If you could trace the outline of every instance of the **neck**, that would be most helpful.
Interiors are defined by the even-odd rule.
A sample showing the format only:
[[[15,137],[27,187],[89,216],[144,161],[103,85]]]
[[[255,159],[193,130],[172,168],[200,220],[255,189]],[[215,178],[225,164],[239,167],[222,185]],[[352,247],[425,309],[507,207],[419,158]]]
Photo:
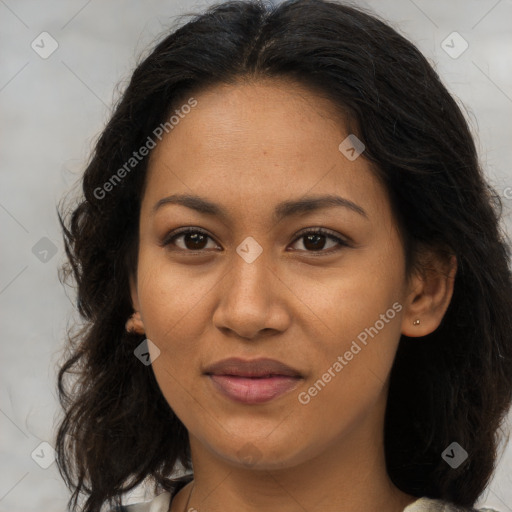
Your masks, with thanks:
[[[193,492],[190,496],[191,485],[176,497],[176,506],[173,502],[172,512],[181,512],[190,498],[187,510],[194,509],[198,511],[218,512],[235,509],[239,512],[258,512],[262,510],[286,512],[302,512],[306,510],[321,510],[347,512],[365,511],[400,512],[416,498],[401,491],[392,483],[386,471],[382,425],[376,428],[375,418],[367,418],[349,433],[331,443],[322,452],[311,458],[305,458],[301,463],[275,468],[253,466],[249,468],[233,464],[209,450],[205,450],[198,439],[190,435],[192,459],[194,470]],[[374,412],[384,414],[383,410]]]

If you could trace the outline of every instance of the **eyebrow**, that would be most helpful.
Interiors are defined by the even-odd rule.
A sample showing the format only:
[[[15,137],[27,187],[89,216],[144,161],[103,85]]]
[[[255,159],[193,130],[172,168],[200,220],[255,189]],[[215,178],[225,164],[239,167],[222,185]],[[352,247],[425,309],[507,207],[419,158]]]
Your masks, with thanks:
[[[355,203],[345,198],[335,195],[323,195],[317,196],[304,197],[296,200],[290,200],[281,202],[275,207],[273,217],[274,221],[278,222],[287,217],[303,214],[330,207],[343,207],[352,211],[368,219],[368,215],[364,209]],[[227,219],[229,216],[228,212],[221,206],[197,195],[185,194],[173,194],[173,195],[160,199],[154,206],[152,210],[153,216],[162,206],[170,204],[178,204],[194,210],[200,213],[208,215],[221,217]]]

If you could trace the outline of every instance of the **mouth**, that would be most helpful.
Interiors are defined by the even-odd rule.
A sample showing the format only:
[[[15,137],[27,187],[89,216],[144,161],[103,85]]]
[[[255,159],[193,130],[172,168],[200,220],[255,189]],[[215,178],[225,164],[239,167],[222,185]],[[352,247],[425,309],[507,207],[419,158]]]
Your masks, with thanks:
[[[230,358],[219,362],[207,367],[204,373],[210,380],[216,390],[226,397],[238,403],[251,404],[261,404],[277,398],[294,389],[298,386],[303,377],[299,371],[278,361],[270,359],[259,359],[247,361],[237,358]]]

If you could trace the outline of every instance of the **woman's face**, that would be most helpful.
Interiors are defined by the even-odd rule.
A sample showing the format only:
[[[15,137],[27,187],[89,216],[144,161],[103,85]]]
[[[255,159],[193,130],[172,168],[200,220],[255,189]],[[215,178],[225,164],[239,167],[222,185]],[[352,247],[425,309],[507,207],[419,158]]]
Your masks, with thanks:
[[[142,319],[147,337],[161,352],[152,349],[153,370],[165,399],[189,431],[194,450],[202,449],[232,464],[255,464],[262,468],[286,467],[303,462],[348,440],[359,443],[381,432],[388,378],[402,329],[402,304],[408,295],[403,248],[385,189],[372,173],[368,162],[350,149],[349,133],[335,116],[332,104],[297,85],[275,81],[261,81],[249,84],[219,86],[194,96],[197,106],[181,109],[178,121],[152,152],[140,215],[140,243],[137,278],[132,288],[132,300]],[[277,364],[255,364],[262,358],[274,360]],[[237,358],[234,364],[216,365],[229,358]],[[193,232],[176,233],[186,227]]]

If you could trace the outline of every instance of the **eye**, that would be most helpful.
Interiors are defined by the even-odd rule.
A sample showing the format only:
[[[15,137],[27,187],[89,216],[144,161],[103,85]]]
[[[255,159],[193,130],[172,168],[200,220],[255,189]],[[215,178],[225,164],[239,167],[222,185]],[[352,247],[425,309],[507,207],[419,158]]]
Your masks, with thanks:
[[[211,236],[201,229],[193,227],[186,227],[172,233],[164,239],[161,246],[174,246],[179,250],[189,252],[196,252],[213,249],[218,250],[220,249],[219,245],[215,242]],[[334,252],[343,246],[350,246],[347,242],[338,236],[323,228],[317,228],[301,232],[292,245],[292,246],[297,244],[301,239],[304,249],[295,247],[294,250],[322,253],[330,253]]]
[[[300,250],[304,250],[308,252],[317,252],[330,253],[334,252],[343,246],[348,247],[349,245],[346,241],[327,230],[323,228],[316,228],[316,229],[303,232],[295,239],[294,244],[301,240],[303,240],[302,244],[305,249],[297,249]]]
[[[207,233],[197,228],[192,227],[188,227],[172,233],[162,242],[161,246],[167,246],[174,245],[180,250],[192,252],[193,251],[202,251],[208,249],[218,249],[219,247]]]

